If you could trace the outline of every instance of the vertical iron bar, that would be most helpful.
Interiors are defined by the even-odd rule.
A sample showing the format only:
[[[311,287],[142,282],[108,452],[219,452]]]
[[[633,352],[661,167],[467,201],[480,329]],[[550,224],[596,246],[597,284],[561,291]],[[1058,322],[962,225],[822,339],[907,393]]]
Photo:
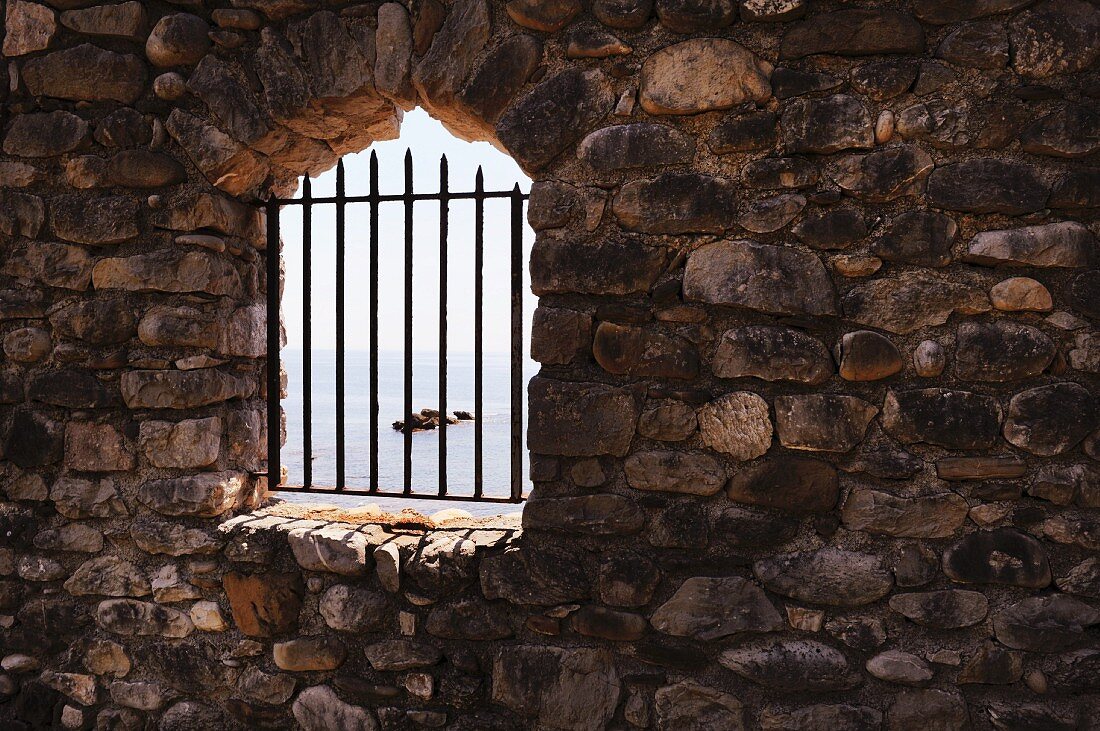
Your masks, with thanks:
[[[345,368],[345,318],[344,303],[345,281],[344,259],[345,247],[345,174],[342,158],[337,165],[336,214],[336,339],[336,437],[337,441],[336,468],[336,490],[343,490],[345,486]]]
[[[279,209],[277,200],[273,195],[267,203],[266,285],[267,289],[266,331],[267,337],[267,402],[268,486],[270,490],[281,484],[281,472],[280,455],[282,427],[280,405],[281,380],[280,363],[280,263],[279,240]]]
[[[484,185],[482,169],[479,165],[475,179],[475,291],[474,366],[474,498],[481,498],[483,493],[483,430],[482,415],[483,385],[483,275],[484,241]]]
[[[448,166],[446,156],[442,155],[440,162],[440,199],[439,264],[440,268],[439,283],[439,326],[438,395],[439,423],[438,490],[440,495],[447,495],[447,350],[448,250],[448,215],[449,211],[448,188]]]
[[[523,199],[518,182],[513,189],[511,199],[511,376],[510,380],[511,406],[511,498],[516,501],[521,500],[523,491],[522,468],[522,390],[523,386],[522,365],[524,356],[523,341],[522,288],[523,247],[522,242],[523,230],[522,219]]]
[[[303,325],[303,363],[302,367],[303,379],[303,487],[309,489],[312,485],[312,434],[311,411],[311,246],[312,220],[312,199],[310,178],[307,174],[303,180]]]
[[[412,361],[413,327],[412,289],[413,285],[413,169],[411,148],[407,148],[404,164],[405,184],[404,198],[405,234],[404,248],[405,260],[405,293],[404,372],[404,479],[403,492],[407,495],[411,494],[412,462],[412,391],[413,369]]]
[[[377,152],[372,150],[370,160],[370,326],[370,491],[378,492],[379,452],[378,420],[379,414],[378,389],[378,333],[379,241],[378,228],[379,190],[378,161]]]

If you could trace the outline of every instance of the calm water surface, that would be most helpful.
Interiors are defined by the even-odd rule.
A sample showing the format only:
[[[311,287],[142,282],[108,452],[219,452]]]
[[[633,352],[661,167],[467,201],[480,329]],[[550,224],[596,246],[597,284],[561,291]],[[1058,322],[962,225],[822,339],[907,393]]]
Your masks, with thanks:
[[[483,485],[486,496],[507,496],[509,492],[510,440],[510,370],[508,354],[484,355],[483,410]],[[370,483],[370,367],[368,351],[346,351],[345,360],[346,486],[367,489]],[[390,427],[392,422],[401,418],[403,406],[403,353],[379,352],[379,486],[386,491],[403,489],[403,435]],[[320,486],[334,486],[336,473],[335,384],[335,350],[312,351],[312,400],[313,484]],[[282,461],[289,471],[289,485],[301,485],[303,480],[303,351],[287,347],[282,356],[289,379],[288,397],[283,403],[287,418],[287,442],[282,451]],[[351,507],[373,502],[389,512],[411,507],[427,514],[454,506],[482,516],[516,511],[518,506],[464,502],[395,500],[350,496],[280,494],[289,501],[334,504]],[[448,493],[472,495],[474,466],[474,422],[463,422],[447,428]],[[413,434],[412,491],[436,492],[439,472],[438,431],[426,431]],[[474,359],[472,353],[450,353],[448,360],[448,410],[474,411]],[[413,409],[435,408],[438,397],[437,353],[415,352],[413,358]],[[524,363],[524,432],[526,428],[526,382],[535,375],[538,366],[529,360]],[[527,449],[523,450],[524,491],[529,491]]]

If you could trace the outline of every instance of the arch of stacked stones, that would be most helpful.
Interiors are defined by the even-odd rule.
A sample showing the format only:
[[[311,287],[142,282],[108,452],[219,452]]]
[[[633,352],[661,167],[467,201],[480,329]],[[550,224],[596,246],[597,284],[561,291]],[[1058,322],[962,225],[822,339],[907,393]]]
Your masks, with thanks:
[[[4,728],[603,729],[1097,729],[1100,706],[1100,436],[1097,428],[1100,292],[1096,236],[1100,198],[1100,7],[1086,0],[639,0],[179,1],[7,0],[5,16],[0,226],[0,488],[0,713]],[[264,288],[265,222],[255,203],[398,131],[402,111],[420,105],[458,135],[504,148],[532,175],[533,357],[543,365],[529,390],[532,496],[519,526],[309,520],[263,510]]]

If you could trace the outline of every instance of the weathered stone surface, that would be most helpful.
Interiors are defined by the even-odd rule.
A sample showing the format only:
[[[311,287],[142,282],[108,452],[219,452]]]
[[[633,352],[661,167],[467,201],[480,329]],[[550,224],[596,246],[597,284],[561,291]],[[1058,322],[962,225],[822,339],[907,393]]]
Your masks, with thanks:
[[[733,392],[705,404],[697,413],[700,434],[705,445],[710,448],[729,455],[739,461],[753,459],[765,453],[771,445],[772,429],[767,402],[759,396],[750,392]]]
[[[551,0],[547,1],[529,0],[512,0],[505,6],[508,14],[514,22],[523,27],[549,33],[553,33],[562,29],[581,12],[582,8],[579,0]]]
[[[947,590],[922,593],[896,594],[889,600],[890,608],[921,626],[937,629],[957,629],[974,625],[984,620],[988,612],[988,601],[984,595],[976,591],[956,590]]]
[[[128,104],[135,102],[145,89],[146,68],[136,56],[113,53],[89,44],[82,45],[29,60],[22,69],[22,78],[29,91],[34,95],[81,101],[116,101]]]
[[[532,290],[537,295],[566,292],[612,294],[630,294],[648,291],[665,267],[667,256],[665,249],[655,246],[651,246],[636,238],[606,241],[596,245],[583,242],[553,240],[548,238],[537,238],[531,254]]]
[[[779,58],[792,59],[822,53],[851,56],[910,53],[921,54],[925,49],[925,36],[920,24],[911,16],[892,9],[848,9],[818,14],[794,26],[784,34],[780,47]]]
[[[796,512],[827,512],[835,506],[839,491],[837,473],[828,463],[810,458],[792,456],[772,459],[740,470],[731,477],[727,487],[727,497],[737,502]]]
[[[1058,652],[1072,647],[1086,640],[1088,628],[1100,623],[1100,611],[1076,599],[1056,594],[1051,596],[1027,598],[1003,610],[994,616],[993,625],[997,640],[1008,647],[1035,652]]]
[[[542,58],[543,48],[540,41],[528,35],[519,35],[507,39],[491,52],[457,97],[458,102],[488,124],[495,124],[532,74]]]
[[[750,644],[722,652],[718,659],[721,665],[752,682],[771,690],[787,693],[851,690],[861,684],[862,679],[859,673],[851,667],[843,653],[830,646],[811,640],[785,640]]]
[[[50,335],[47,331],[37,328],[22,328],[8,332],[3,339],[3,352],[11,361],[21,363],[34,363],[46,357],[52,349],[52,341]]]
[[[589,581],[576,554],[566,548],[545,546],[535,549],[512,548],[485,558],[481,564],[480,577],[482,592],[488,600],[505,598],[514,603],[548,606],[587,598]],[[469,603],[465,612],[471,618],[486,617],[495,621],[496,628],[511,633],[506,622],[479,603]],[[444,616],[439,623],[441,628],[448,626],[448,618]]]
[[[608,173],[625,169],[651,167],[689,163],[694,156],[695,144],[688,135],[671,127],[652,123],[635,123],[605,127],[589,134],[582,139],[578,147],[578,156],[599,173]]]
[[[1056,584],[1061,591],[1071,594],[1095,599],[1100,597],[1100,558],[1090,557],[1077,564],[1056,578]]]
[[[50,157],[75,150],[83,146],[89,136],[89,125],[84,119],[64,110],[45,113],[18,114],[12,121],[4,140],[3,151],[8,154],[35,158]]]
[[[628,552],[621,552],[609,556],[600,564],[597,585],[599,599],[606,604],[618,607],[639,607],[648,603],[661,579],[661,572],[654,563],[643,556]]]
[[[1095,400],[1083,386],[1070,382],[1034,388],[1017,394],[1010,401],[1004,427],[1004,436],[1012,444],[1040,456],[1051,456],[1065,452],[1081,441],[1094,428],[1097,418],[1097,409]]]
[[[212,295],[231,296],[239,295],[241,291],[240,277],[232,262],[214,253],[206,251],[174,251],[168,252],[102,259],[93,267],[92,276],[93,284],[98,289],[120,289],[130,291],[191,292],[205,292]]]
[[[1049,366],[1054,357],[1056,348],[1052,340],[1037,328],[1008,321],[999,320],[989,323],[965,322],[958,327],[956,341],[956,375],[961,379],[982,381],[1003,382],[1023,379],[1040,374]]]
[[[446,639],[483,641],[503,639],[512,636],[513,631],[508,614],[501,607],[475,599],[468,599],[434,607],[427,618],[425,628],[430,635]],[[533,562],[521,563],[520,572],[530,567],[536,567],[535,581],[540,583],[538,588],[528,582],[528,576],[507,576],[510,586],[503,586],[501,574],[482,580],[483,591],[494,599],[506,594],[509,600],[518,599],[518,591],[529,592],[524,598],[536,600],[528,603],[555,604],[558,597],[565,597],[565,601],[580,598],[578,594],[572,593],[569,584],[571,580],[563,579],[561,570],[554,575],[546,573],[547,569],[554,571],[544,563]],[[532,595],[537,591],[544,592],[538,595]]]
[[[247,476],[236,472],[201,473],[193,476],[146,482],[138,491],[138,499],[148,507],[163,515],[180,516],[214,517],[241,505],[247,498]]]
[[[577,633],[585,636],[621,642],[631,642],[639,640],[645,633],[649,625],[643,617],[635,613],[609,609],[598,605],[586,605],[570,616],[570,625]]]
[[[953,580],[963,583],[1003,584],[1031,588],[1042,588],[1051,584],[1051,574],[1044,549],[1037,540],[1013,529],[1005,528],[991,531],[973,533],[965,537],[943,554],[943,570]]]
[[[592,317],[586,313],[569,309],[540,306],[534,312],[531,329],[531,358],[543,364],[565,364],[573,361],[580,351],[589,349],[592,333]]]
[[[781,121],[785,148],[788,153],[830,153],[848,149],[866,149],[874,146],[872,121],[868,110],[857,97],[839,94],[822,98],[795,99],[784,106]]]
[[[542,82],[533,90],[509,108],[501,117],[496,129],[498,139],[527,170],[540,170],[583,137],[613,107],[615,98],[608,78],[598,70],[571,69],[558,74]]]
[[[97,595],[117,597],[141,597],[151,593],[149,581],[137,566],[114,555],[103,555],[91,559],[80,565],[64,584],[65,590],[74,595]]]
[[[49,371],[41,371],[31,382],[27,391],[28,398],[33,401],[71,408],[102,408],[117,404],[117,393],[112,385],[100,379],[92,372],[68,368]],[[99,313],[111,313],[111,308],[103,308]],[[91,343],[96,340],[90,338]]]
[[[698,426],[695,409],[682,402],[671,400],[666,400],[653,407],[643,410],[638,421],[638,433],[647,438],[665,441],[681,441],[691,436],[696,430]]]
[[[524,524],[533,528],[555,530],[586,535],[625,535],[635,533],[644,528],[645,514],[630,500],[617,495],[601,494],[562,498],[547,498],[529,501],[524,510]]]
[[[492,671],[492,700],[524,716],[537,719],[539,724],[551,728],[570,728],[579,731],[598,731],[606,726],[614,714],[620,694],[620,682],[608,650],[583,648],[568,649],[520,645],[500,650],[494,657]],[[531,678],[542,678],[541,682],[532,685]]]
[[[98,345],[108,345],[124,343],[132,338],[136,331],[132,306],[123,299],[116,297],[101,297],[94,299],[79,300],[53,311],[50,316],[50,324],[59,336]],[[74,385],[82,382],[82,376],[73,371],[69,371],[65,373],[70,393],[84,389],[90,392],[111,393],[104,383],[97,389],[89,385],[80,390]],[[58,389],[46,379],[42,379],[42,385],[38,387],[39,393],[64,389],[65,383]]]
[[[777,120],[774,112],[764,111],[756,111],[728,117],[717,126],[708,137],[708,145],[715,154],[723,154],[768,149],[774,146],[777,139]]]
[[[1053,307],[1053,299],[1049,291],[1042,283],[1027,277],[1011,277],[996,284],[990,291],[990,299],[995,309],[1010,312],[1049,312]]]
[[[785,227],[803,210],[807,202],[805,197],[799,194],[783,194],[774,197],[752,201],[742,209],[738,222],[741,227],[753,233],[772,233]]]
[[[52,206],[54,234],[66,241],[97,246],[122,243],[131,239],[138,234],[138,207],[134,201],[128,198],[100,198],[90,199],[67,196],[53,200]]]
[[[254,392],[254,385],[243,379],[235,377],[225,372],[212,369],[202,369],[194,371],[158,371],[144,370],[130,371],[123,374],[121,380],[122,395],[128,407],[138,409],[142,408],[165,409],[189,409],[221,402],[236,398],[246,398]]]
[[[932,670],[926,662],[913,654],[897,650],[888,650],[874,656],[867,661],[865,666],[869,674],[878,679],[883,681],[908,685],[922,685],[931,680],[934,674]]]
[[[927,194],[932,205],[943,209],[976,213],[1002,213],[1008,215],[1018,215],[1035,212],[1045,206],[1050,191],[1034,167],[1018,162],[989,158],[978,158],[936,167],[928,179]]]
[[[906,588],[924,586],[931,582],[937,576],[939,568],[939,555],[928,546],[918,543],[909,543],[902,546],[899,551],[893,567],[897,586]]]
[[[315,524],[292,529],[286,536],[298,565],[307,570],[334,573],[347,576],[360,576],[366,574],[370,567],[368,558],[372,553],[372,539],[366,532],[356,530],[355,526],[348,524]]]
[[[865,202],[880,203],[895,200],[901,197],[918,195],[925,189],[926,181],[933,170],[934,163],[930,155],[917,145],[897,145],[863,155],[856,154],[843,156],[829,167],[829,174],[846,194]]]
[[[773,709],[766,709],[758,716],[762,731],[817,731],[821,729],[830,729],[830,731],[868,731],[881,729],[882,713],[872,707],[849,705],[812,705],[783,712]]]
[[[535,377],[529,384],[529,400],[532,405],[528,431],[528,447],[536,454],[560,454],[568,456],[594,456],[602,454],[624,456],[628,450],[640,410],[637,400],[626,390],[595,384],[568,383]]]
[[[644,110],[653,115],[682,115],[729,108],[747,101],[762,102],[771,96],[769,77],[773,67],[736,42],[727,39],[701,38],[686,41],[664,48],[651,55],[642,66],[639,93],[639,101]]]
[[[757,561],[753,564],[754,575],[771,591],[797,600],[833,606],[858,606],[873,602],[886,595],[894,585],[892,576],[879,557],[832,548],[826,548],[816,551],[780,554]]]
[[[884,232],[872,245],[872,253],[885,260],[935,267],[945,266],[952,261],[952,246],[957,236],[958,226],[950,216],[933,211],[916,210],[903,213],[892,220]]]
[[[1013,66],[1018,74],[1033,78],[1045,78],[1050,76],[1075,72],[1090,67],[1100,55],[1100,12],[1092,4],[1076,0],[1047,0],[1022,13],[1014,19],[1010,26],[1011,41],[1013,50]]]
[[[882,424],[886,431],[906,444],[921,442],[956,449],[989,448],[996,443],[1001,421],[1001,410],[995,398],[967,392],[933,388],[907,391],[891,391],[887,394],[882,413]]]
[[[49,47],[56,35],[58,29],[54,13],[48,8],[38,3],[13,0],[5,7],[5,34],[1,53],[6,57],[15,57],[43,50]]]
[[[667,172],[651,180],[633,181],[623,186],[613,202],[612,210],[621,225],[628,230],[646,233],[719,233],[735,226],[737,205],[736,186],[733,180],[694,173]]]
[[[50,498],[54,503],[59,514],[71,519],[101,518],[128,514],[125,506],[118,495],[113,482],[109,480],[94,481],[71,478],[60,478],[52,485],[50,491]]]
[[[825,394],[812,395],[780,396],[775,398],[776,425],[780,441],[787,448],[814,451],[847,452],[862,440],[868,425],[878,412],[876,407],[856,397]]]
[[[594,0],[591,9],[592,14],[603,24],[617,29],[636,29],[644,25],[652,13],[654,4],[652,0]]]
[[[616,375],[644,376],[667,378],[690,379],[698,375],[699,359],[695,346],[684,338],[645,328],[614,324],[610,322],[601,322],[596,329],[592,350],[595,360],[605,370]]]
[[[874,332],[865,330],[845,333],[837,344],[839,367],[839,372],[842,378],[851,381],[869,381],[880,380],[900,372],[903,367],[902,356],[897,347],[887,338]]]
[[[37,196],[15,193],[5,192],[0,195],[0,201],[4,206],[5,210],[0,216],[0,233],[10,237],[21,237],[33,238],[37,237],[43,226],[45,215],[45,207],[42,199]]]
[[[325,731],[329,729],[340,729],[350,731],[378,731],[379,725],[368,709],[344,703],[329,686],[318,685],[304,689],[295,700],[291,708],[294,718],[304,731]]]
[[[849,529],[895,537],[942,538],[953,535],[966,519],[969,507],[965,499],[953,493],[945,493],[923,497],[906,498],[875,490],[857,489],[852,492],[845,502],[842,512],[842,520]]]
[[[862,213],[855,208],[841,207],[806,215],[799,223],[792,227],[792,232],[799,240],[815,249],[824,250],[846,249],[853,243],[866,238],[869,232]]]
[[[386,640],[366,647],[364,652],[372,667],[379,671],[403,671],[432,666],[439,662],[442,658],[442,654],[439,649],[431,645],[405,640]]]
[[[657,715],[657,728],[661,731],[706,731],[710,729],[723,729],[727,731],[745,731],[743,706],[736,697],[690,680],[686,680],[679,683],[658,688],[654,695],[654,709]]]
[[[194,626],[186,614],[175,609],[157,604],[129,599],[108,599],[99,603],[95,613],[96,624],[105,631],[124,636],[161,636],[171,638],[185,638],[193,632]]]
[[[90,472],[114,472],[131,470],[134,466],[134,457],[123,435],[113,425],[84,422],[71,422],[66,425],[65,440],[65,463],[68,468]]]
[[[832,360],[826,347],[816,338],[791,328],[768,326],[744,326],[723,332],[711,363],[712,372],[720,378],[754,377],[767,381],[788,381],[817,385],[828,379],[833,373]]]
[[[297,672],[333,670],[343,664],[347,654],[345,646],[339,641],[333,638],[321,636],[322,637],[303,637],[275,643],[273,647],[273,660],[280,669]]]
[[[942,731],[965,731],[970,728],[970,716],[963,695],[956,690],[921,689],[923,690],[908,690],[897,694],[887,710],[887,731],[901,731],[924,727],[942,729]]]
[[[134,0],[114,5],[103,5],[81,9],[67,10],[61,13],[60,18],[62,25],[80,34],[124,39],[134,41],[142,40],[146,25],[146,13],[143,4]]]
[[[1089,230],[1079,222],[1063,222],[1006,230],[979,232],[969,243],[964,260],[975,264],[1019,266],[1054,267],[1087,267],[1089,252],[1095,248],[1095,239]]]
[[[215,348],[218,344],[218,329],[213,318],[192,307],[178,307],[156,306],[146,312],[139,323],[137,333],[140,340],[146,345],[155,347],[164,346],[207,348]]]
[[[205,531],[169,522],[143,520],[132,524],[130,530],[130,537],[139,548],[148,553],[174,556],[217,553],[224,543]]]
[[[819,178],[818,168],[812,163],[802,158],[766,158],[749,162],[743,169],[743,182],[749,188],[773,190],[778,189],[798,189],[810,187],[816,184]]]
[[[1023,653],[1012,652],[988,640],[982,646],[960,671],[956,682],[960,684],[980,683],[985,684],[1011,684],[1020,680],[1023,674]]]
[[[933,24],[942,25],[989,16],[1021,8],[1031,4],[1032,0],[976,0],[963,4],[958,3],[951,0],[916,0],[913,5],[914,12],[920,20]]]
[[[47,529],[36,534],[34,538],[34,546],[39,549],[88,553],[99,553],[102,549],[104,544],[103,533],[89,526],[78,523],[70,523],[60,526],[56,529]],[[43,484],[43,492],[40,497],[43,501],[46,497]],[[11,486],[8,491],[11,495]]]
[[[234,140],[227,134],[176,107],[169,116],[165,124],[167,131],[210,182],[231,195],[238,195],[256,189],[266,179],[270,172],[268,163],[248,148]]]
[[[319,611],[326,624],[332,629],[351,632],[368,632],[380,629],[387,614],[387,602],[384,596],[376,591],[361,587],[355,587],[344,584],[338,584],[329,588],[321,597],[319,604]]]
[[[1100,172],[1085,170],[1069,172],[1060,178],[1055,184],[1048,202],[1050,208],[1069,209],[1087,209],[1100,207]]]
[[[988,297],[975,278],[950,278],[938,273],[922,270],[902,272],[892,277],[886,277],[853,287],[843,298],[844,311],[848,318],[861,324],[900,334],[907,334],[925,327],[944,324],[952,314],[976,314],[990,310]]]
[[[725,480],[725,470],[717,460],[707,455],[667,451],[650,451],[633,454],[625,460],[624,469],[628,484],[636,490],[670,492],[697,495],[712,495],[720,490]]]
[[[208,35],[209,27],[205,21],[194,15],[182,13],[163,16],[153,28],[147,40],[145,49],[147,57],[156,66],[164,68],[168,67],[193,65],[201,60],[211,45]]]
[[[90,251],[81,247],[57,243],[37,242],[20,250],[11,252],[0,270],[9,275],[37,280],[49,286],[84,292],[90,286],[93,261]]]
[[[834,290],[824,267],[816,256],[787,248],[759,244],[749,241],[730,241],[707,244],[697,249],[689,256],[684,277],[684,295],[687,300],[744,307],[774,314],[833,314],[836,310]]]
[[[736,634],[781,631],[787,624],[762,591],[754,584],[739,577],[714,578],[696,577],[687,580],[680,586],[670,599],[659,607],[650,620],[655,629],[670,635],[708,641]]]
[[[245,635],[259,637],[277,636],[296,629],[304,593],[300,573],[279,573],[247,574],[231,571],[223,577],[223,587],[228,598],[234,620],[239,630]]]
[[[695,33],[728,26],[735,20],[737,13],[737,5],[735,0],[707,0],[701,2],[682,0],[656,0],[655,5],[657,14],[662,25],[678,33]]]
[[[936,56],[958,66],[986,69],[1002,69],[1009,61],[1009,45],[1007,32],[1002,24],[992,21],[964,24],[945,37],[936,50]]]

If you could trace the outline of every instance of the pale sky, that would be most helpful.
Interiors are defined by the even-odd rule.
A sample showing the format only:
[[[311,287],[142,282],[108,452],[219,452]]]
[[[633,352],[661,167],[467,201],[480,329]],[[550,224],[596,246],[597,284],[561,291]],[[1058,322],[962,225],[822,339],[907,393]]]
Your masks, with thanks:
[[[443,126],[419,109],[405,115],[399,139],[373,145],[379,156],[380,190],[383,194],[403,192],[403,160],[406,148],[414,150],[414,190],[420,194],[439,191],[439,160],[445,153],[449,164],[449,187],[452,192],[473,190],[476,167],[483,167],[486,190],[509,190],[518,182],[526,194],[531,183],[512,159],[486,142],[468,143],[452,136]],[[485,203],[484,346],[486,352],[508,352],[509,346],[510,217],[508,200]],[[457,353],[473,351],[474,241],[474,202],[451,201],[449,224],[449,351]],[[438,349],[439,202],[425,201],[414,204],[414,351]],[[404,293],[403,204],[396,202],[380,204],[380,242],[379,337],[381,350],[402,350],[404,333]],[[346,205],[345,281],[346,346],[349,350],[369,348],[369,204],[357,203]],[[320,204],[313,206],[312,333],[314,349],[335,348],[335,205]],[[287,280],[282,303],[289,347],[302,346],[302,220],[299,206],[286,206],[280,218]],[[344,157],[347,195],[369,194],[369,153]],[[526,268],[533,237],[525,216],[524,292],[525,323],[529,323],[536,299],[530,292]],[[335,194],[336,168],[312,181],[314,197]]]

